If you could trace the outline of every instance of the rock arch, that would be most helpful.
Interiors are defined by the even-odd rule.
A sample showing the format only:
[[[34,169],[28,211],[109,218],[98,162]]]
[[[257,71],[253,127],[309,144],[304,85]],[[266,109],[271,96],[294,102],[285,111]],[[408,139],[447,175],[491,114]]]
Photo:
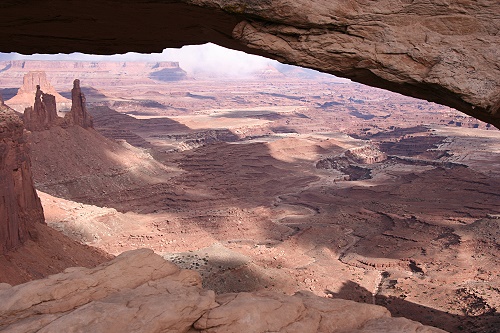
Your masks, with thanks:
[[[103,54],[123,53],[128,51],[145,52],[160,52],[163,48],[212,42],[231,48],[262,55],[288,63],[313,68],[374,86],[450,106],[500,128],[500,13],[500,3],[496,0],[463,0],[458,2],[443,0],[340,0],[336,1],[320,0],[176,0],[126,1],[110,0],[71,1],[59,0],[43,3],[31,0],[22,2],[8,1],[0,5],[2,16],[0,23],[0,52],[36,53],[81,52]]]

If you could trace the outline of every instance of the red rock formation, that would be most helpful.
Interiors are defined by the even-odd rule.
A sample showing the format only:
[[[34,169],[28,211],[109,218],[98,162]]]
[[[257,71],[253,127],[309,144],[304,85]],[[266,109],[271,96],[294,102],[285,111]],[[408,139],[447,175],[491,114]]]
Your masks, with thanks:
[[[37,85],[37,88],[35,96],[35,102],[33,107],[29,107],[25,109],[24,114],[24,123],[27,130],[34,131],[38,131],[47,129],[56,124],[58,119],[56,107],[56,100],[54,95],[48,94],[43,93],[40,89],[40,85]]]
[[[31,165],[23,133],[23,124],[14,111],[2,104],[0,108],[0,254],[17,247],[30,238],[36,238],[34,225],[38,223],[44,223],[43,209],[35,190],[32,178]]]
[[[38,2],[13,2],[2,8],[2,20],[0,24],[0,52],[36,53],[80,52],[106,54],[124,53],[132,51],[145,53],[158,52],[165,48],[212,42],[228,47],[267,56],[288,63],[309,67],[371,85],[450,106],[500,128],[500,70],[498,66],[498,17],[500,2],[496,0],[472,1],[368,1],[282,0],[266,1],[218,0],[127,1],[118,7],[114,1],[87,1],[79,6],[77,12],[63,0],[52,0],[49,6],[40,6]],[[73,28],[83,22],[93,22],[82,29]]]
[[[60,95],[50,83],[45,72],[41,71],[30,71],[24,75],[23,80],[23,84],[18,91],[16,95],[7,101],[7,104],[13,107],[14,109],[19,110],[16,106],[31,105],[33,98],[37,93],[38,88],[47,94],[53,95],[57,103],[68,103],[69,100]],[[22,107],[20,110],[23,111]]]
[[[361,147],[351,148],[345,152],[345,156],[357,163],[364,164],[372,164],[381,162],[387,159],[387,155],[378,149],[378,147],[371,145],[367,145]]]
[[[72,91],[72,105],[71,110],[67,115],[66,113],[65,119],[68,125],[78,125],[84,128],[93,128],[93,123],[92,118],[87,111],[85,102],[86,102],[85,96],[81,91],[80,84],[80,80],[74,79],[74,85]]]

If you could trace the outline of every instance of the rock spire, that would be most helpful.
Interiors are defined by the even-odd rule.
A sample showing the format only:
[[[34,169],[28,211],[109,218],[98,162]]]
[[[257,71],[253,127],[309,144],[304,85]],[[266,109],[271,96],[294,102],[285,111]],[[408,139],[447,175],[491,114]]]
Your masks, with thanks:
[[[0,105],[0,220],[0,254],[4,253],[19,246],[28,239],[36,237],[34,225],[38,223],[44,223],[44,218],[42,206],[35,190],[32,177],[31,164],[24,134],[22,121],[13,110],[4,105]]]
[[[88,112],[86,107],[84,94],[81,92],[80,81],[76,78],[72,92],[72,104],[71,111],[66,114],[64,118],[58,117],[56,107],[56,99],[54,95],[45,93],[41,90],[41,85],[36,85],[35,100],[34,105],[26,108],[24,112],[24,120],[25,128],[31,131],[40,131],[48,129],[53,126],[60,126],[65,127],[77,125],[86,128],[93,128],[93,122],[92,118]]]
[[[56,124],[58,119],[56,107],[56,100],[54,95],[48,94],[43,93],[40,88],[40,84],[36,86],[35,101],[34,106],[26,108],[24,112],[24,123],[27,130],[34,131],[39,131],[47,129]]]
[[[72,105],[71,110],[65,117],[66,122],[67,120],[68,125],[78,125],[84,128],[93,128],[93,122],[92,118],[88,112],[87,113],[85,95],[81,92],[80,83],[80,79],[75,79],[74,82],[72,92]]]

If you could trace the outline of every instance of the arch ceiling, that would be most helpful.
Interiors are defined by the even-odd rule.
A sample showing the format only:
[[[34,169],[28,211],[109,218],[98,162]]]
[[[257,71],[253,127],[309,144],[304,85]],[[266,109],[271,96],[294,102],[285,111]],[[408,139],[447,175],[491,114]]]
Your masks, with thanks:
[[[335,0],[177,0],[119,0],[89,1],[55,0],[49,2],[8,0],[0,3],[0,52],[39,53],[62,53],[81,52],[95,54],[112,54],[132,51],[145,53],[160,52],[165,48],[213,42],[223,46],[269,57],[283,62],[312,68],[373,86],[447,105],[500,128],[500,2],[496,0]]]

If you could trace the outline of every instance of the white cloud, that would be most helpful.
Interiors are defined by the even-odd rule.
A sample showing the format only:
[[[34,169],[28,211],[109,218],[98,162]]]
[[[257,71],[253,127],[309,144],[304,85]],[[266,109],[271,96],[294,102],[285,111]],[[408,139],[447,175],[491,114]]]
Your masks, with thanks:
[[[144,54],[132,52],[124,54],[112,55],[108,56],[102,55],[92,55],[79,53],[63,54],[43,54],[23,55],[15,53],[0,53],[0,60],[19,60],[23,59],[28,60],[70,60],[93,61],[178,61],[181,67],[189,73],[203,72],[229,76],[238,76],[245,75],[263,68],[269,64],[278,62],[263,57],[247,54],[243,52],[229,49],[210,43],[202,45],[193,45],[185,46],[179,49],[165,49],[162,53]]]
[[[205,72],[218,74],[222,74],[230,76],[237,76],[249,74],[259,69],[265,68],[268,64],[277,62],[260,56],[247,54],[243,52],[224,48],[211,43],[198,46],[185,46],[180,49],[165,49],[162,54],[167,59],[179,59],[181,67],[189,72]]]

